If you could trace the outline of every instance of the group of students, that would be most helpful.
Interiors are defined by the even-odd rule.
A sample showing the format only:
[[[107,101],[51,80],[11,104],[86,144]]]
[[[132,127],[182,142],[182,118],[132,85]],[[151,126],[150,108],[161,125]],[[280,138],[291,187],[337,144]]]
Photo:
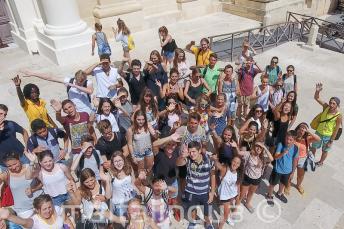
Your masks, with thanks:
[[[204,223],[206,228],[222,227],[226,224],[234,225],[232,214],[242,203],[250,213],[254,213],[252,199],[268,167],[272,168],[267,196],[267,204],[274,205],[273,193],[275,185],[280,184],[275,196],[286,204],[294,172],[298,173],[296,189],[303,195],[302,181],[306,170],[314,169],[314,156],[316,149],[322,148],[322,156],[317,165],[322,165],[334,141],[341,132],[342,115],[339,110],[340,100],[333,96],[327,104],[319,97],[323,85],[317,83],[314,98],[324,109],[312,123],[316,132],[311,131],[307,122],[302,122],[293,128],[298,113],[297,98],[298,85],[294,66],[289,65],[284,75],[278,64],[278,57],[273,57],[270,64],[262,70],[253,59],[255,52],[245,40],[235,68],[229,64],[222,69],[217,65],[217,55],[210,48],[208,39],[203,38],[198,48],[193,41],[185,47],[195,55],[196,66],[190,66],[186,59],[184,50],[177,47],[166,27],[158,29],[161,38],[162,56],[158,50],[152,51],[142,70],[140,59],[130,59],[129,50],[123,46],[124,58],[118,69],[111,65],[110,56],[100,52],[100,61],[84,70],[77,71],[74,76],[61,80],[52,75],[25,70],[13,78],[20,104],[28,118],[31,134],[15,122],[6,119],[8,107],[0,103],[0,147],[2,192],[0,214],[1,224],[11,228],[121,228],[170,228],[172,218],[178,222],[184,217],[176,206],[182,206],[186,209],[199,205],[203,207]],[[46,101],[40,97],[40,91],[37,85],[30,83],[21,88],[21,77],[34,77],[65,85],[68,98],[61,102],[54,99],[49,101],[55,112],[55,118],[50,117],[46,108]],[[212,205],[224,209],[217,226],[212,223]],[[63,206],[78,205],[80,210],[72,218]],[[193,208],[188,227],[193,228],[199,212]],[[89,75],[93,76],[98,84],[93,98],[94,87]],[[261,84],[255,85],[254,78],[261,73]],[[16,133],[22,134],[24,145],[17,139]],[[56,120],[62,128],[57,128]]]

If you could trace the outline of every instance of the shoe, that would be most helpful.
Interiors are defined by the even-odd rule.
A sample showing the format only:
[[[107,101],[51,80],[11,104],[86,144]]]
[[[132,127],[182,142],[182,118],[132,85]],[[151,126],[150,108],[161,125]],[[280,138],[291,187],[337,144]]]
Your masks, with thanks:
[[[287,199],[283,193],[281,194],[276,193],[276,196],[281,202],[286,203],[289,201]]]
[[[251,214],[253,214],[255,209],[254,208],[247,205],[245,201],[244,205]]]
[[[234,226],[235,224],[233,220],[229,217],[226,221],[227,224],[231,226]]]
[[[315,163],[316,167],[320,167],[324,164],[323,163],[319,161]]]
[[[188,229],[195,229],[196,227],[196,223],[192,223],[190,222],[187,228]]]
[[[205,229],[214,229],[214,226],[211,224],[209,224],[205,226]]]
[[[267,203],[269,205],[273,207],[274,205],[274,203],[273,196],[266,195]]]
[[[296,187],[296,188],[302,196],[304,194],[304,190],[302,186],[298,186],[300,187]]]

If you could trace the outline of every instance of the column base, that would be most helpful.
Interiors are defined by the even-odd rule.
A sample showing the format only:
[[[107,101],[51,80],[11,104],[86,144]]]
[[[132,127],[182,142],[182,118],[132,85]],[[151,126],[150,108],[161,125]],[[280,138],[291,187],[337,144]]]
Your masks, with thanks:
[[[17,28],[17,30],[13,30],[12,29],[11,34],[15,43],[22,49],[29,54],[32,55],[32,54],[37,52],[38,50],[37,41],[35,31],[34,29],[30,29],[24,30],[20,28]]]
[[[191,19],[194,18],[202,16],[200,15],[205,15],[210,14],[216,12],[220,12],[221,10],[221,4],[222,3],[209,0],[177,0],[178,8],[181,12],[181,16],[183,20]]]
[[[89,56],[91,59],[91,38],[94,31],[88,28],[83,32],[79,34],[66,36],[50,36],[45,34],[43,30],[36,27],[37,40],[38,50],[41,55],[46,57],[56,64],[62,66],[76,63],[80,63],[80,59],[86,59],[85,57]]]

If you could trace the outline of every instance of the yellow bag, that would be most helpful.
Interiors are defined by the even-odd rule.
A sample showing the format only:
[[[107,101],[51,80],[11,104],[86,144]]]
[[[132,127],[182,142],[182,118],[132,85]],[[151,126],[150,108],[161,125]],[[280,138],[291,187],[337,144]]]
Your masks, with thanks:
[[[312,129],[317,130],[318,127],[320,123],[322,114],[324,113],[322,112],[320,113],[311,121],[310,125]]]
[[[130,52],[132,50],[136,47],[135,46],[134,40],[132,35],[129,35],[128,38],[128,48]]]

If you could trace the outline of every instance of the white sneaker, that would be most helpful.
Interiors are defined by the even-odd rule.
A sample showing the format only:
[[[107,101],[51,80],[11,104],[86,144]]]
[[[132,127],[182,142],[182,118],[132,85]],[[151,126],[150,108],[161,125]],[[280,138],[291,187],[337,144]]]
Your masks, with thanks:
[[[231,218],[228,218],[226,222],[228,225],[233,226],[234,226],[235,223],[234,222]]]

